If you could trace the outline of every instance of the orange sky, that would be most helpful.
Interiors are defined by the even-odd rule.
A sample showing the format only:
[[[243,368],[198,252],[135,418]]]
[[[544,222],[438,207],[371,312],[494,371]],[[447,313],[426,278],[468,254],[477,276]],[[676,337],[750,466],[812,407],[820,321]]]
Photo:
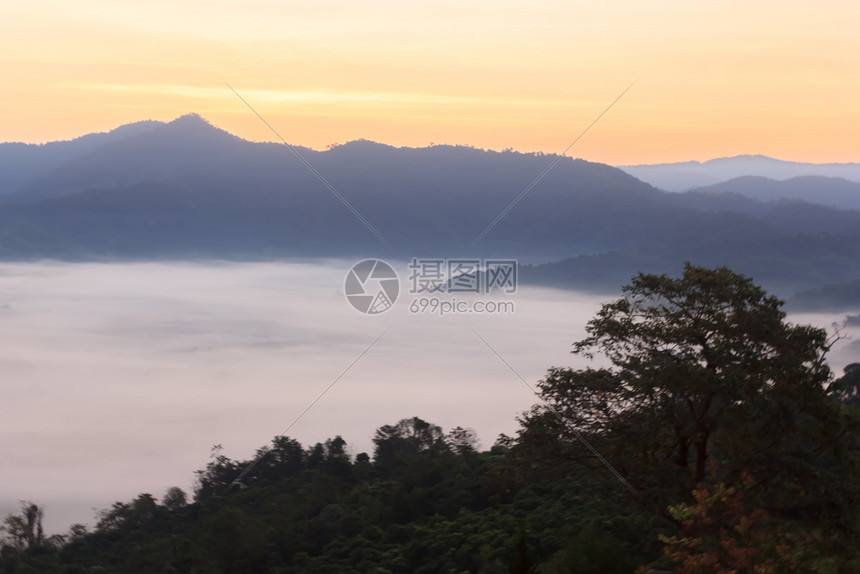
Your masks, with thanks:
[[[250,140],[273,140],[273,136],[222,82],[230,82],[289,142],[320,149],[360,137],[408,147],[450,142],[494,149],[560,152],[633,81],[638,82],[568,155],[613,164],[664,162],[758,153],[791,160],[819,162],[860,162],[860,2],[808,1],[683,2],[655,1],[553,2],[467,1],[402,2],[177,1],[33,0],[0,6],[0,141],[41,142],[72,137],[144,119],[168,120],[195,111],[216,125]]]

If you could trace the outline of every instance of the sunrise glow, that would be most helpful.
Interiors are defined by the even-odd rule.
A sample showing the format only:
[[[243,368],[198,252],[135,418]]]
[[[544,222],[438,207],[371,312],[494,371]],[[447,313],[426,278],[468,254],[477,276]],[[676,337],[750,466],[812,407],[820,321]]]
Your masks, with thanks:
[[[194,111],[220,127],[247,139],[271,141],[276,138],[224,83],[230,84],[291,143],[319,149],[361,137],[403,147],[447,143],[494,149],[561,152],[633,81],[635,85],[569,154],[611,164],[669,162],[753,153],[806,162],[860,161],[860,4],[844,2],[511,2],[418,2],[306,3],[257,0],[248,3],[84,0],[72,4],[40,0],[26,3],[4,3],[0,15],[0,141],[43,142],[74,137],[145,119],[169,120]]]

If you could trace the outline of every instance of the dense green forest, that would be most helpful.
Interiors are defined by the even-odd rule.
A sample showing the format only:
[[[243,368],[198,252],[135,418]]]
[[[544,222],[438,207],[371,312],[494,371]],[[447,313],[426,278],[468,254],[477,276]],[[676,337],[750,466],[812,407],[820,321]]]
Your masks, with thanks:
[[[725,268],[709,269],[687,265],[681,278],[639,274],[624,289],[624,297],[605,305],[587,325],[587,337],[573,345],[574,354],[609,358],[607,368],[550,369],[537,386],[538,404],[520,416],[517,435],[499,437],[489,450],[478,450],[475,432],[461,426],[448,431],[414,416],[377,429],[372,452],[349,457],[340,435],[309,447],[281,435],[246,460],[230,460],[214,447],[209,464],[198,472],[192,499],[174,486],[159,500],[147,493],[102,511],[93,532],[75,524],[66,535],[45,536],[41,527],[43,508],[29,501],[4,521],[0,572],[127,573],[422,573],[644,573],[652,570],[694,573],[858,572],[860,537],[860,364],[851,365],[836,379],[824,359],[836,336],[809,326],[788,324],[778,301],[748,279]]]

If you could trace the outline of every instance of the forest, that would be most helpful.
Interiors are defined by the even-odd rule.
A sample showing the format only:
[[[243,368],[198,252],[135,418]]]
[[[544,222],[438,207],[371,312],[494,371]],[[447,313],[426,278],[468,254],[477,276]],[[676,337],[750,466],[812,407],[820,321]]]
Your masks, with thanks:
[[[172,487],[158,499],[148,492],[100,511],[94,528],[74,524],[65,535],[45,535],[41,520],[48,509],[28,500],[2,522],[1,573],[394,573],[709,573],[860,572],[860,512],[860,362],[849,365],[838,377],[825,360],[839,333],[788,322],[781,301],[748,278],[724,267],[708,268],[686,264],[680,277],[639,273],[587,323],[585,338],[572,344],[574,355],[603,358],[606,366],[581,369],[552,367],[536,385],[535,406],[519,416],[516,436],[500,435],[488,449],[480,449],[475,432],[466,426],[446,430],[415,415],[379,427],[373,438],[373,452],[350,455],[343,436],[308,446],[280,435],[244,460],[227,459],[216,444],[206,467],[198,470],[193,493]]]

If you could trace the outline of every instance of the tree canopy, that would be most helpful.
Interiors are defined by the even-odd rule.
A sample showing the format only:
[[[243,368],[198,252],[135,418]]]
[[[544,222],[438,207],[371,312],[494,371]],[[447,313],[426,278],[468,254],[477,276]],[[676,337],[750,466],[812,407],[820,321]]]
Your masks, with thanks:
[[[592,358],[600,356],[607,366],[581,369],[552,368],[538,386],[547,407],[534,410],[525,418],[526,436],[540,437],[539,428],[548,428],[566,441],[575,441],[568,428],[587,434],[647,500],[664,507],[667,500],[688,500],[696,484],[756,484],[748,494],[756,504],[784,517],[802,515],[818,524],[829,523],[846,532],[856,526],[858,487],[845,476],[857,476],[856,423],[831,396],[832,374],[824,359],[833,341],[824,329],[788,323],[780,301],[754,284],[751,280],[726,268],[708,269],[687,264],[681,277],[639,274],[623,289],[624,297],[604,305],[586,327],[587,337],[575,343],[573,353]]]
[[[814,411],[826,402],[830,371],[824,359],[829,346],[827,333],[822,329],[786,323],[781,300],[769,295],[752,281],[725,268],[712,270],[686,265],[682,278],[640,274],[624,289],[625,297],[604,305],[587,326],[587,338],[575,343],[573,352],[591,357],[600,352],[612,366],[596,369],[552,369],[540,386],[543,396],[572,424],[591,433],[625,428],[648,432],[654,440],[652,456],[672,461],[696,483],[705,479],[708,459],[718,447],[713,435],[764,420],[771,425],[790,425],[784,409],[792,409],[793,421],[805,414],[818,418],[822,413]]]

